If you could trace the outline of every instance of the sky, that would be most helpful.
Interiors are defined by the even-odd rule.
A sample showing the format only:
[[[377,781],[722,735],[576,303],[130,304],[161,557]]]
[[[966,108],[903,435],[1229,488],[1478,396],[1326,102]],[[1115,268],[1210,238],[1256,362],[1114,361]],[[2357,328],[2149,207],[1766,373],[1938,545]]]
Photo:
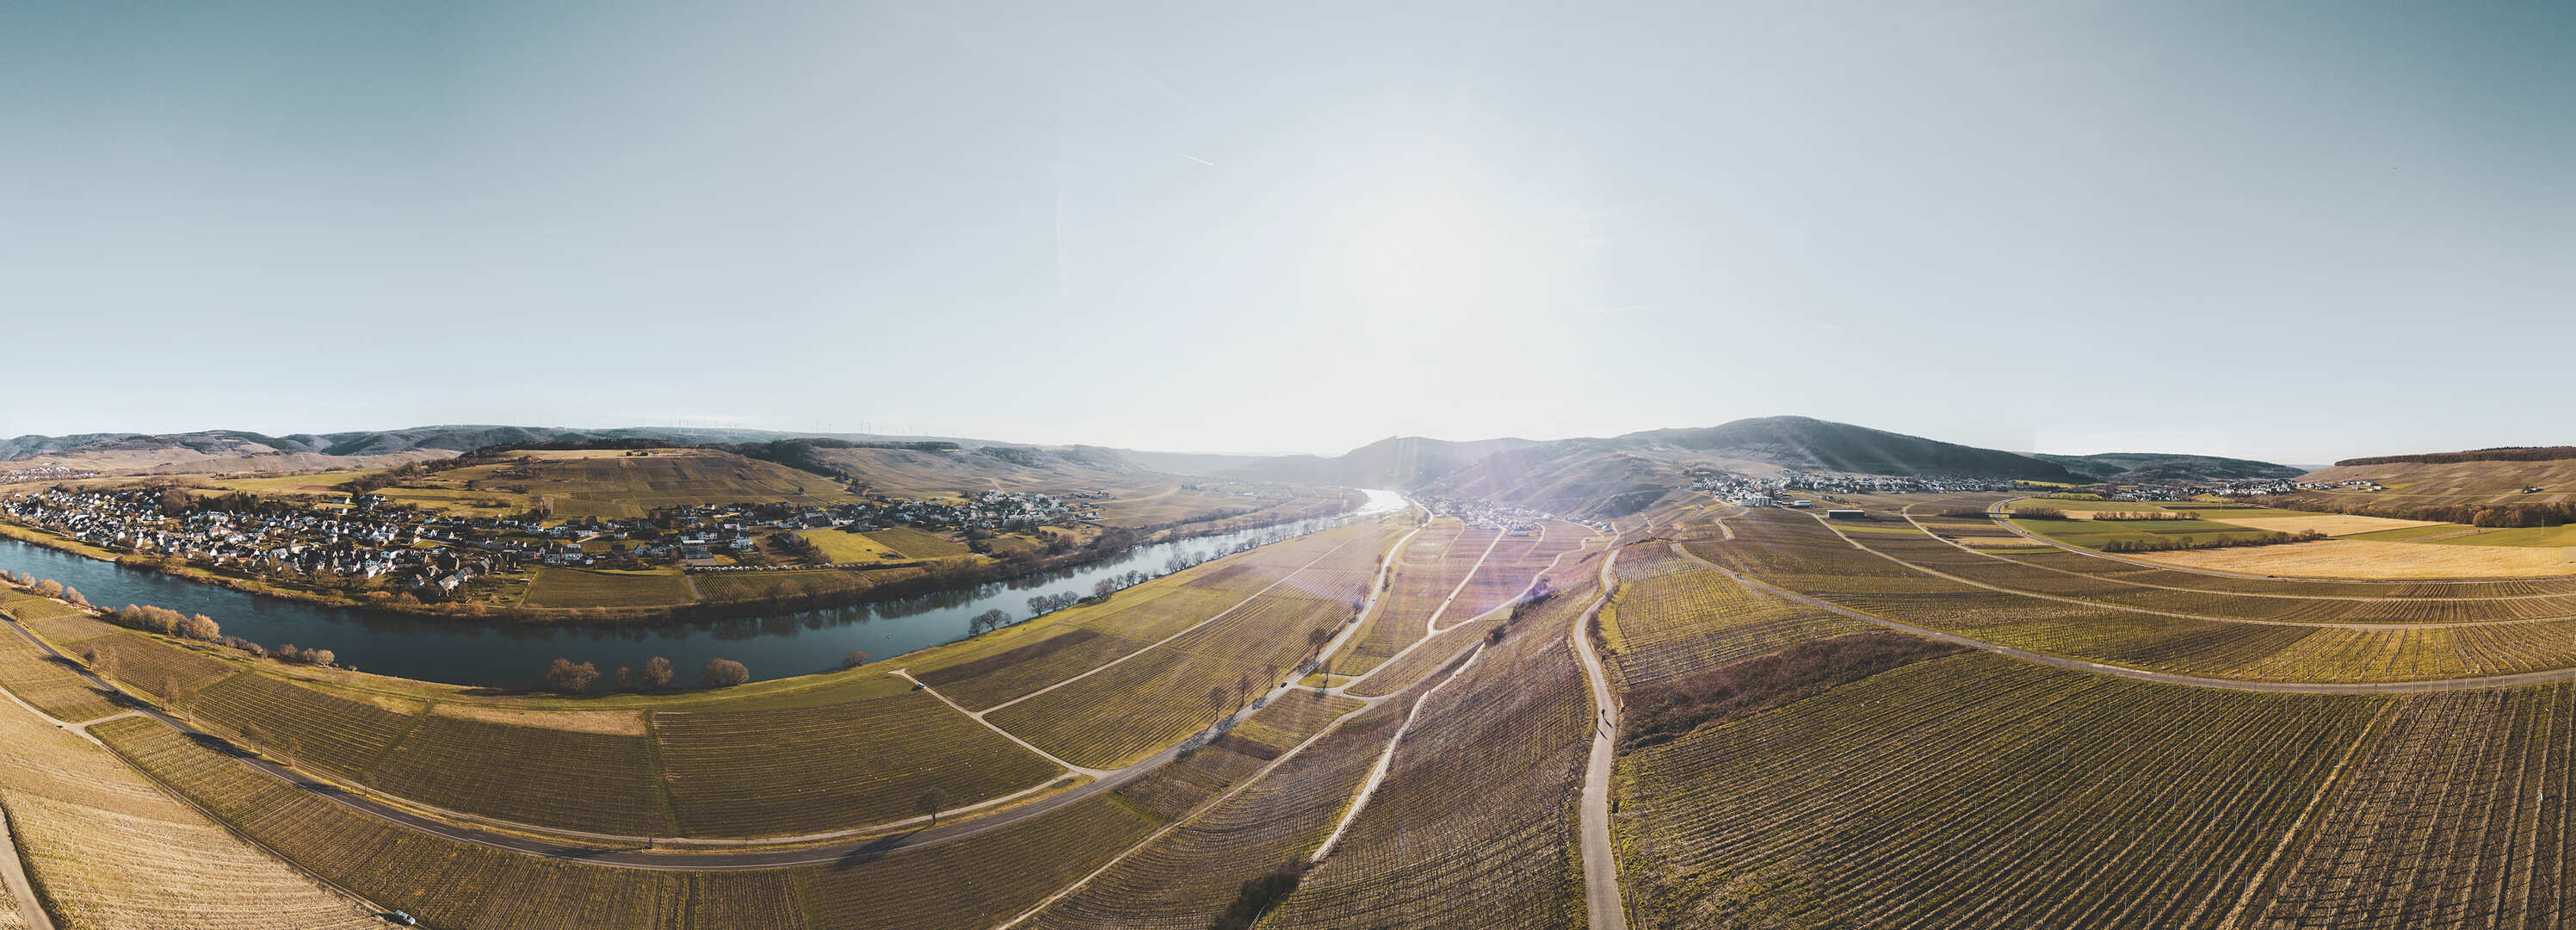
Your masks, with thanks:
[[[2044,452],[2185,451],[2307,464],[2358,455],[2576,441],[2576,4],[2312,2],[1219,3],[18,3],[0,4],[0,321],[17,347],[0,373],[0,434],[241,429],[280,434],[462,423],[714,426],[926,434],[1173,450],[1333,452],[1389,435],[1562,438],[1797,413],[1986,446]]]

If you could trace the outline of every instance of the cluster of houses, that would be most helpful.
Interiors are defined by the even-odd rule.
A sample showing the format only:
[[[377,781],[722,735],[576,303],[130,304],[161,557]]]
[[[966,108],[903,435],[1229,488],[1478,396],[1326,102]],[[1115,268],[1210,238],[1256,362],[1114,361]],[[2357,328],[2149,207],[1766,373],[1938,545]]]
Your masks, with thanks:
[[[0,484],[27,482],[58,481],[95,477],[98,473],[59,466],[48,465],[24,468],[0,470]]]
[[[1782,477],[1766,478],[1710,469],[1693,472],[1690,488],[1712,494],[1731,503],[1748,507],[1790,506],[1804,500],[1807,507],[1813,504],[1802,495],[1963,493],[1986,491],[2046,490],[2038,486],[2007,480],[1960,478],[1875,476],[1790,471]]]
[[[1097,510],[1039,493],[985,491],[956,502],[900,500],[827,506],[772,504],[693,505],[668,508],[637,519],[576,518],[552,524],[531,518],[458,516],[400,504],[378,494],[335,495],[318,503],[263,499],[257,507],[170,511],[159,489],[81,491],[60,488],[0,497],[0,515],[65,537],[120,552],[172,557],[202,566],[265,573],[342,576],[350,587],[378,587],[432,597],[451,595],[476,578],[542,565],[574,567],[659,562],[705,567],[720,564],[723,555],[754,552],[763,535],[815,528],[879,529],[899,525],[936,529],[1003,530],[1097,516]]]
[[[1417,501],[1434,515],[1458,518],[1468,526],[1501,530],[1506,537],[1525,537],[1539,534],[1541,522],[1552,520],[1581,523],[1603,532],[1611,531],[1608,523],[1600,521],[1587,521],[1556,517],[1549,513],[1477,499],[1426,497]]]

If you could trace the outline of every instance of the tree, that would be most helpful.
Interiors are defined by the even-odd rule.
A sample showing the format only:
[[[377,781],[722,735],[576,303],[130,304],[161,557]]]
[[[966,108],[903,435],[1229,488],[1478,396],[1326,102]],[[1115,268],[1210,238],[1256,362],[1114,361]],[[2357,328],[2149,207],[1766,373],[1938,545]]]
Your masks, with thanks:
[[[1248,674],[1239,674],[1236,684],[1237,696],[1237,704],[1240,705],[1248,700],[1253,691],[1253,683]]]
[[[970,636],[995,630],[1010,623],[1011,617],[1007,612],[999,608],[992,608],[970,619]]]
[[[1222,685],[1211,685],[1208,690],[1207,696],[1213,708],[1223,708],[1226,696],[1226,691]]]
[[[944,790],[933,788],[922,793],[916,800],[916,811],[930,817],[929,826],[935,826],[938,814],[945,805],[947,800]]]
[[[1095,598],[1107,598],[1119,589],[1116,581],[1111,579],[1104,579],[1095,584],[1094,588]]]
[[[77,589],[65,586],[62,593],[62,598],[73,605],[85,607],[90,606],[85,598]]]
[[[872,656],[864,650],[853,649],[848,652],[844,659],[843,668],[847,669],[860,667],[872,660]]]
[[[708,661],[702,671],[703,677],[709,687],[726,687],[743,684],[749,680],[749,674],[746,666],[737,661],[720,658],[715,658]]]
[[[189,617],[174,625],[174,631],[178,636],[210,642],[220,639],[222,634],[216,621],[203,614],[198,614]]]
[[[545,683],[550,689],[569,694],[585,693],[600,675],[593,663],[585,662],[576,664],[565,658],[556,658],[550,665],[544,676]]]
[[[34,593],[41,597],[52,598],[59,597],[65,589],[60,583],[50,579],[37,582],[34,586]]]
[[[615,685],[619,690],[633,690],[636,682],[635,674],[632,668],[625,666],[621,666],[616,669],[614,677]]]
[[[312,664],[320,666],[329,666],[336,663],[336,654],[330,649],[310,649],[303,653],[304,660]]]
[[[107,678],[114,678],[114,661],[113,654],[94,649],[84,650],[82,657],[83,663],[90,667],[95,674]]]
[[[671,662],[666,657],[654,656],[647,660],[639,675],[641,686],[644,690],[655,690],[669,686],[675,677]]]

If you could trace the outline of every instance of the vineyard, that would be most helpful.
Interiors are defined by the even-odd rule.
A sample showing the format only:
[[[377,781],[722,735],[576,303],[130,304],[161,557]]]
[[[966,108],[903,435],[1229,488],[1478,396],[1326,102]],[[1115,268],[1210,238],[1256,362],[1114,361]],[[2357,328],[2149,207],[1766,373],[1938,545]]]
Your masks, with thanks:
[[[70,721],[87,721],[119,712],[123,709],[107,695],[89,684],[62,663],[13,630],[0,628],[0,686],[37,709],[55,718]]]
[[[1580,926],[1583,892],[1573,864],[1576,797],[1594,709],[1565,633],[1599,589],[1589,583],[1570,587],[1513,622],[1510,633],[1426,699],[1419,718],[1398,747],[1385,780],[1327,857],[1279,907],[1276,927],[1366,928],[1416,926],[1539,927]]]
[[[243,843],[190,808],[168,798],[114,756],[45,723],[8,702],[0,701],[0,796],[18,852],[50,902],[56,924],[68,930],[248,930],[283,927],[301,930],[337,930],[381,926],[369,913]]]
[[[1779,649],[1798,642],[1871,628],[1869,624],[1754,590],[1677,554],[1670,546],[1659,542],[1634,545],[1623,551],[1615,569],[1619,586],[1599,620],[1612,667],[1623,687],[1634,688]]]
[[[1233,897],[1237,884],[1291,860],[1310,855],[1334,826],[1385,747],[1407,705],[1391,702],[1356,716],[1240,792],[1159,837],[1037,916],[1030,926],[1042,928],[1159,928],[1163,930],[1198,930]]]
[[[2271,695],[2155,685],[2036,666],[1974,652],[1898,668],[1765,714],[1708,728],[1638,752],[1623,763],[1619,806],[1632,918],[1639,926],[1680,927],[1722,922],[1788,925],[2044,927],[2217,927],[2279,839],[2386,704],[2382,699]]]
[[[1361,676],[1423,636],[1434,613],[1474,565],[1492,536],[1469,544],[1464,523],[1445,517],[1435,519],[1412,538],[1394,559],[1384,593],[1356,636],[1335,661],[1335,673]]]
[[[924,790],[941,789],[952,806],[962,806],[1039,785],[1062,773],[1057,767],[918,691],[802,708],[655,713],[653,719],[673,809],[683,833],[694,836],[749,836],[806,833],[897,820],[914,815],[914,801]]]
[[[2570,847],[2565,797],[2576,779],[2576,688],[2558,685],[2509,691],[2449,692],[2407,699],[2367,757],[2358,761],[2315,824],[2313,838],[2287,862],[2266,906],[2249,910],[2248,928],[2473,926],[2502,928],[2561,927],[2568,919]]]

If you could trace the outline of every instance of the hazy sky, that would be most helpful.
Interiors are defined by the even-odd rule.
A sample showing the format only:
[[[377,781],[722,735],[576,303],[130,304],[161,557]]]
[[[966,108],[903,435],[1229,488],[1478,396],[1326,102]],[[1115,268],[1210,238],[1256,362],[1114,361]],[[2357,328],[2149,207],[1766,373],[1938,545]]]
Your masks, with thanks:
[[[1332,451],[1392,434],[1558,438],[1794,412],[2009,449],[2203,451],[2305,463],[2352,455],[2576,439],[2576,3],[2209,2],[1496,4],[1492,3],[512,3],[0,3],[0,316],[10,340],[0,434],[223,428],[292,432],[470,422],[905,431],[1170,449]]]

